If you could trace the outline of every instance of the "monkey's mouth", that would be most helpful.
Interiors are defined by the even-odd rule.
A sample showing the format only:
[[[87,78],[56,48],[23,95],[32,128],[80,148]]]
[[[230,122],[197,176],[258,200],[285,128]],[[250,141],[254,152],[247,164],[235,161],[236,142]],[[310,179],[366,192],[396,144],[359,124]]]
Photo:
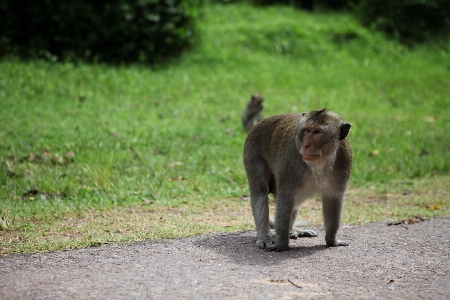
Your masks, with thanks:
[[[302,157],[304,161],[314,161],[319,159],[320,157],[320,155],[318,154],[303,154]]]
[[[313,161],[317,160],[321,158],[321,151],[315,151],[312,149],[311,149],[310,145],[306,144],[304,144],[301,151],[302,157],[304,161]]]

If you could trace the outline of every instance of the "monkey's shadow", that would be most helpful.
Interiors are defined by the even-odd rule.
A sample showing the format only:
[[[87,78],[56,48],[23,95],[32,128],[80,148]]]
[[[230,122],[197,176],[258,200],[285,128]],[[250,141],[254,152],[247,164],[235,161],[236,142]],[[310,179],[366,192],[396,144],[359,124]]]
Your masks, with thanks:
[[[269,252],[263,249],[259,249],[256,245],[256,231],[248,231],[239,233],[225,233],[208,235],[197,238],[194,244],[200,247],[209,249],[221,255],[225,256],[239,264],[254,265],[261,265],[276,264],[289,259],[306,257],[318,252],[326,250],[325,241],[319,237],[310,238],[306,237],[295,240],[290,240],[290,251],[276,252]],[[321,230],[316,228],[316,232]]]

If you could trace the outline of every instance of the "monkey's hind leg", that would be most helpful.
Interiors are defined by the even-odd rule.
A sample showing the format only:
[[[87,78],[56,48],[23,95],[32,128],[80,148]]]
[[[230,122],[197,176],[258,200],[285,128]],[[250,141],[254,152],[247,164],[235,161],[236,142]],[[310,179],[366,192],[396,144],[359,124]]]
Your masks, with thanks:
[[[271,238],[269,224],[269,210],[268,201],[269,187],[268,183],[263,176],[256,178],[249,178],[249,183],[251,198],[251,202],[252,210],[255,222],[257,234],[257,239],[256,243],[257,247],[261,249],[265,249],[273,245],[274,243],[273,239]],[[257,174],[256,172],[252,174]]]
[[[297,227],[295,225],[299,226],[304,225],[302,224],[307,222],[297,222],[297,218],[299,210],[298,208],[297,208],[293,210],[291,218],[290,233],[290,239],[296,239],[299,237],[314,237],[318,236],[317,233],[311,230],[304,230]],[[300,223],[301,224],[296,224],[298,223]]]
[[[311,230],[307,230],[301,229],[295,227],[291,229],[290,235],[290,239],[296,239],[299,237],[317,237],[318,235],[315,231]]]

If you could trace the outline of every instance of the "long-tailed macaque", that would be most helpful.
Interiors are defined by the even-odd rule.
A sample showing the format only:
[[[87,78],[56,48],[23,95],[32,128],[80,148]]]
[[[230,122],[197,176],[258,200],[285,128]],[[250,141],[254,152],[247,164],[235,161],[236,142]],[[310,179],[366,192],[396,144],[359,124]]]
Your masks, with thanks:
[[[250,189],[252,210],[257,230],[257,246],[268,251],[278,251],[289,250],[289,238],[295,238],[303,236],[318,236],[315,232],[307,230],[300,230],[294,226],[301,203],[317,194],[321,196],[324,225],[326,233],[325,240],[327,246],[348,246],[346,242],[337,240],[336,234],[340,225],[345,192],[351,171],[353,153],[347,137],[352,126],[343,120],[340,116],[325,109],[299,114],[289,114],[277,115],[264,119],[256,124],[249,132],[244,147],[244,162]],[[269,217],[268,196],[269,192],[273,194],[276,200],[275,227],[276,236],[275,241],[271,238],[269,226]]]
[[[248,132],[257,122],[258,122],[263,119],[263,115],[262,113],[264,106],[263,108],[263,103],[264,99],[260,94],[256,93],[252,95],[250,100],[245,111],[243,113],[241,118],[244,126]]]

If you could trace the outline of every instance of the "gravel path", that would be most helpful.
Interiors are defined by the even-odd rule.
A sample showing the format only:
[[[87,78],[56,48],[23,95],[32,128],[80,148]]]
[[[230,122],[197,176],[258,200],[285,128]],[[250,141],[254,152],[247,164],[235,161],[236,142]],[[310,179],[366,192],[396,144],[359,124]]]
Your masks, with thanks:
[[[255,232],[216,234],[173,240],[139,242],[120,246],[112,246],[42,254],[5,256],[0,257],[0,299],[63,299],[67,298],[86,299],[222,299],[226,298],[249,299],[450,299],[450,216],[410,225],[387,226],[387,221],[363,226],[343,226],[338,233],[339,238],[350,243],[348,247],[328,248],[324,246],[324,231],[318,228],[319,237],[291,240],[291,252],[271,253],[255,248]]]

